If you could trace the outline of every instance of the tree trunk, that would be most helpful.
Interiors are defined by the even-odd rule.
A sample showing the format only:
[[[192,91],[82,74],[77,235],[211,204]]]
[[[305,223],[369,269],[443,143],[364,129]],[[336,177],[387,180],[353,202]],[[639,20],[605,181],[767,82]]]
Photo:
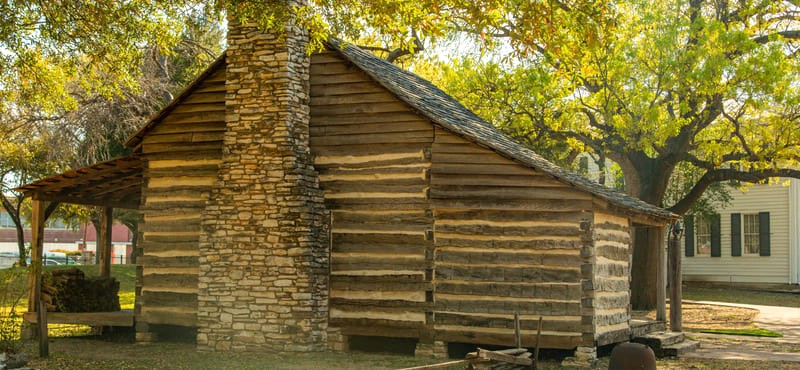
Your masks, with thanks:
[[[633,255],[631,270],[631,300],[632,308],[636,310],[651,310],[657,308],[659,267],[662,262],[659,252],[663,247],[663,229],[651,226],[635,225],[632,232]],[[648,158],[644,153],[630,153],[627,163],[620,163],[625,177],[625,189],[628,194],[654,205],[661,206],[669,178],[673,172],[674,166],[668,165],[657,159]]]
[[[27,255],[25,245],[24,230],[20,222],[15,222],[15,226],[17,237],[17,241],[19,253],[19,258],[18,265],[22,267],[27,266]]]

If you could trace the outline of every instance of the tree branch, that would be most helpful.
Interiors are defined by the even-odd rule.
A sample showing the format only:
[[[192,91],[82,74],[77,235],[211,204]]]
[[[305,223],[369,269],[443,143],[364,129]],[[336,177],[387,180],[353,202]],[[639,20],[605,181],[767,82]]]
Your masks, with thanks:
[[[757,171],[740,171],[732,169],[717,169],[706,172],[685,197],[667,210],[679,214],[685,214],[691,207],[702,195],[711,184],[718,182],[730,180],[736,180],[749,183],[757,183],[770,178],[777,177],[788,177],[800,179],[800,170],[790,169],[768,169]]]
[[[755,42],[760,44],[764,44],[768,42],[772,38],[778,36],[788,39],[800,39],[800,30],[787,30],[783,31],[779,31],[774,33],[751,38],[751,40]]]

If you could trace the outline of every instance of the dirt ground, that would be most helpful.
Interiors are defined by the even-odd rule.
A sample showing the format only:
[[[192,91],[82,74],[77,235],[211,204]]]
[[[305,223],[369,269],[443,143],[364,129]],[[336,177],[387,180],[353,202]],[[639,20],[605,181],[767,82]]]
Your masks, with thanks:
[[[754,329],[757,327],[753,323],[754,318],[758,314],[757,310],[744,308],[699,304],[683,303],[682,307],[683,327],[684,331],[698,331],[706,329]],[[655,319],[656,315],[655,311],[650,311],[646,312],[634,312],[634,318],[646,318],[651,320]],[[666,309],[669,310],[669,304]]]

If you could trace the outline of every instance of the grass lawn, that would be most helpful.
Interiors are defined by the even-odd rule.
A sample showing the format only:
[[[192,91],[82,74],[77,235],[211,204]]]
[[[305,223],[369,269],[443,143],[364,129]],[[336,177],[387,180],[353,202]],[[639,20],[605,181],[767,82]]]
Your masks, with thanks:
[[[683,298],[687,300],[724,302],[735,303],[789,307],[800,307],[800,293],[782,292],[778,292],[738,287],[722,287],[689,285],[683,287]]]

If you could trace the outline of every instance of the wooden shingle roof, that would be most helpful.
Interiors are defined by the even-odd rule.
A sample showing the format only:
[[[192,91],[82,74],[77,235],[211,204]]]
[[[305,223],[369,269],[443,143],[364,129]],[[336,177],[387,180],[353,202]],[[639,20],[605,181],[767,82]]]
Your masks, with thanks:
[[[344,45],[334,40],[328,44],[333,48],[341,52],[344,57],[357,66],[402,100],[434,122],[451,132],[494,151],[503,156],[531,168],[551,175],[560,181],[587,192],[615,205],[634,210],[661,219],[678,219],[678,215],[623,193],[610,189],[583,177],[578,174],[564,169],[548,161],[530,149],[520,144],[458,102],[452,97],[428,81],[412,73],[402,69],[370,53],[352,45]]]

